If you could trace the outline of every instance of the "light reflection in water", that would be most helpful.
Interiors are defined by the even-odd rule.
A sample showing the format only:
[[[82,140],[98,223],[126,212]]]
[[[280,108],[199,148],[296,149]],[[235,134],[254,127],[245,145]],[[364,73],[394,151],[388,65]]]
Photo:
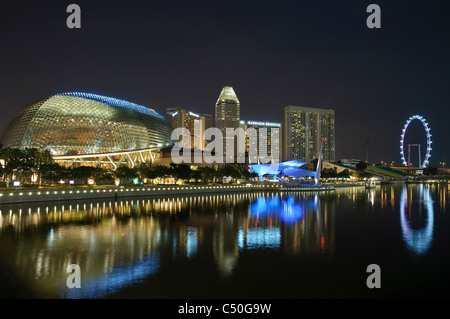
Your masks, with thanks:
[[[287,199],[281,200],[278,195],[268,198],[261,196],[250,206],[250,214],[254,217],[279,217],[284,222],[288,224],[295,223],[301,220],[304,216],[304,208],[316,211],[318,200],[318,194],[314,198],[304,199],[300,201],[296,200],[294,195],[289,195]]]
[[[29,282],[30,288],[39,298],[102,298],[131,285],[141,282],[160,272],[177,260],[188,260],[194,262],[205,259],[205,254],[212,254],[218,271],[224,277],[232,275],[239,264],[240,254],[258,249],[267,249],[291,256],[331,256],[334,245],[334,207],[327,202],[321,204],[321,197],[317,193],[301,194],[270,193],[235,194],[173,198],[157,198],[137,200],[86,202],[53,205],[35,204],[3,207],[9,214],[0,214],[0,255],[24,282]],[[82,272],[82,289],[66,289],[67,276],[66,269],[68,264],[79,264]]]
[[[105,273],[99,276],[83,278],[83,283],[81,289],[70,289],[63,286],[61,294],[61,298],[77,299],[96,298],[102,298],[132,284],[135,284],[141,281],[150,275],[158,272],[160,264],[159,255],[157,254],[147,256],[144,260],[133,263],[129,263],[126,265],[118,265],[114,267],[110,273]]]
[[[410,214],[413,207],[412,189],[408,196],[407,187],[403,186],[400,199],[400,215],[401,227],[404,241],[410,250],[417,255],[424,255],[430,248],[433,237],[434,216],[433,203],[428,186],[420,185],[419,190],[420,201],[419,205],[425,204],[427,215],[425,227],[418,229],[413,229],[406,217],[406,211],[408,210]]]
[[[302,198],[299,198],[292,194],[285,196],[277,194],[273,194],[270,196],[259,196],[249,205],[249,219],[239,228],[238,237],[238,244],[240,249],[277,249],[282,245],[290,247],[290,253],[297,254],[303,250],[310,250],[316,247],[320,249],[322,254],[325,250],[325,238],[328,239],[326,243],[328,247],[332,246],[330,241],[333,237],[328,234],[329,229],[325,229],[329,225],[322,222],[322,217],[323,213],[320,209],[320,196],[316,193],[314,197],[309,195]],[[303,244],[306,240],[311,244],[307,246]]]

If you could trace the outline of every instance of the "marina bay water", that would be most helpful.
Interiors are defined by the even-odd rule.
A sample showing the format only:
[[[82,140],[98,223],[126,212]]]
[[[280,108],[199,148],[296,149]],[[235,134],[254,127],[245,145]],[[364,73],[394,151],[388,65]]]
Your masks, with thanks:
[[[448,271],[450,260],[448,249],[450,242],[450,209],[446,201],[449,194],[448,184],[398,184],[379,185],[372,189],[361,187],[346,187],[324,192],[264,192],[172,197],[134,197],[117,201],[101,200],[0,205],[0,261],[4,282],[11,283],[0,287],[0,297],[21,296],[44,298],[301,298],[417,298],[450,297]],[[369,289],[365,283],[369,274],[366,270],[369,264],[378,264],[381,270],[381,288]],[[81,288],[67,288],[67,265],[76,264],[80,267]]]

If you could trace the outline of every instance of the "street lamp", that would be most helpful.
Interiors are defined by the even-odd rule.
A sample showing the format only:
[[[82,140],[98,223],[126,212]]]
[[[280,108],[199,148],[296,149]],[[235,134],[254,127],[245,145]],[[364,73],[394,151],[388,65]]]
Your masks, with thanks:
[[[445,166],[445,162],[443,161],[439,163],[441,164],[439,165],[442,165],[442,179],[444,179],[445,171],[444,170]]]

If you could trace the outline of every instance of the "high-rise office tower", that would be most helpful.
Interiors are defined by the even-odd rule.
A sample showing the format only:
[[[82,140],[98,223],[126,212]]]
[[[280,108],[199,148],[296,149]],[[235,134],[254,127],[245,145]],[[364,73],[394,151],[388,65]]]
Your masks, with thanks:
[[[213,118],[211,114],[201,114],[201,116],[205,118],[205,130],[209,128],[213,127]]]
[[[240,127],[244,129],[245,133],[245,150],[248,155],[248,160],[249,164],[256,164],[277,163],[282,161],[281,153],[282,154],[281,142],[282,140],[281,123],[276,123],[256,121],[240,121]]]
[[[297,159],[302,161],[309,162],[318,157],[322,141],[323,141],[323,161],[335,161],[335,111],[331,109],[309,108],[289,105],[284,108],[283,156],[285,160]]]
[[[205,125],[204,130],[206,130],[213,127],[213,116],[210,114],[201,114],[201,116],[202,118],[203,116]],[[210,142],[210,138],[206,138],[204,142],[205,142],[205,147],[207,143]]]
[[[212,117],[211,115],[205,114],[201,115],[178,107],[179,108],[168,108],[167,111],[168,114],[172,115],[172,128],[174,129],[183,127],[188,129],[191,136],[191,140],[184,140],[184,144],[183,147],[190,148],[197,148],[203,150],[205,146],[204,133],[208,121],[207,116]]]
[[[215,110],[215,124],[217,128],[221,130],[224,138],[224,155],[226,155],[226,145],[233,142],[233,138],[226,138],[226,129],[229,128],[235,129],[239,127],[240,115],[240,103],[233,88],[226,85],[222,90],[216,103]],[[234,155],[236,155],[236,147],[237,142],[234,142]]]

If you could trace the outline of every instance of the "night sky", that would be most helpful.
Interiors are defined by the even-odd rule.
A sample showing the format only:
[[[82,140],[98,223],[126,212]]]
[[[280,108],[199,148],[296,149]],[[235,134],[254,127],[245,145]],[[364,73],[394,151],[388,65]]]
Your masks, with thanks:
[[[369,161],[373,163],[384,161],[400,163],[399,144],[401,129],[409,116],[419,114],[427,119],[433,135],[432,166],[438,166],[444,157],[450,163],[450,142],[448,138],[450,95],[450,1],[380,1],[376,0],[318,1],[78,1],[10,1],[0,6],[0,93],[1,101],[0,134],[20,110],[35,101],[59,92],[80,91],[115,97],[151,107],[168,118],[165,108],[179,106],[198,112],[214,114],[214,105],[223,86],[232,86],[241,102],[241,119],[283,122],[283,107],[289,104],[308,107],[333,108],[336,113],[336,158],[357,158],[366,160],[365,143],[369,140]],[[381,6],[381,29],[369,29],[366,25],[367,7],[371,2]],[[71,2],[81,6],[81,29],[68,29],[66,8]],[[422,155],[425,151],[424,133],[418,121],[407,134],[407,143],[422,143]]]

